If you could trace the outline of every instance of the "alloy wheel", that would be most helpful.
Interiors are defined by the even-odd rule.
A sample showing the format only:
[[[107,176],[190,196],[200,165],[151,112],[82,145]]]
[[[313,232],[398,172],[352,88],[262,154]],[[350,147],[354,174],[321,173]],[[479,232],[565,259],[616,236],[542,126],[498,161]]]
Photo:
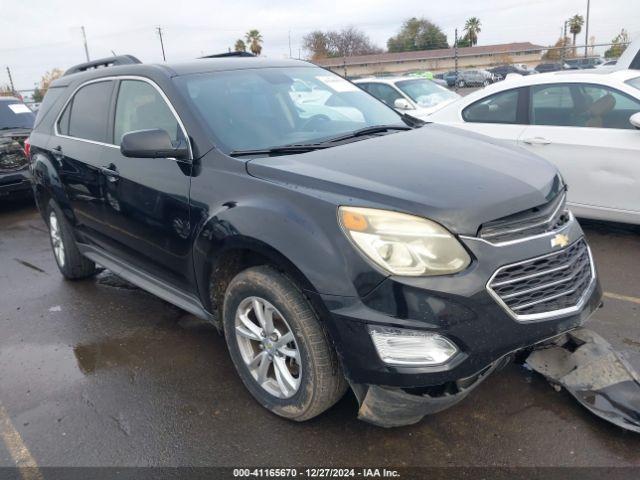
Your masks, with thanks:
[[[55,212],[53,210],[49,216],[49,227],[52,246],[56,259],[60,267],[64,267],[65,263],[65,252],[64,245],[61,233],[61,228]]]
[[[302,375],[302,368],[299,348],[289,325],[282,314],[268,301],[259,297],[248,297],[241,302],[236,311],[235,320],[235,334],[240,352],[244,362],[254,380],[266,391],[277,398],[289,398],[296,394],[300,386]]]

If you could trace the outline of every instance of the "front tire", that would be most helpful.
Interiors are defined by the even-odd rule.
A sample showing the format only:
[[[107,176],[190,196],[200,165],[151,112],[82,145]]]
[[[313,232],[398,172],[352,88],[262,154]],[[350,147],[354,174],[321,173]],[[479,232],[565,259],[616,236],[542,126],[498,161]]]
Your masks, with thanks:
[[[345,393],[347,385],[339,366],[337,356],[311,305],[299,289],[284,275],[269,265],[250,268],[238,274],[230,283],[226,292],[223,311],[224,331],[231,358],[241,379],[254,398],[265,408],[280,416],[297,421],[304,421],[315,417],[335,404]]]
[[[458,83],[458,87],[460,88],[464,88],[466,85],[466,84],[464,80],[460,80]]]
[[[74,238],[72,228],[58,205],[52,199],[47,206],[46,218],[49,229],[50,237],[50,241],[56,262],[60,271],[65,278],[71,280],[83,279],[94,275],[97,271],[95,263],[89,260],[80,253]]]

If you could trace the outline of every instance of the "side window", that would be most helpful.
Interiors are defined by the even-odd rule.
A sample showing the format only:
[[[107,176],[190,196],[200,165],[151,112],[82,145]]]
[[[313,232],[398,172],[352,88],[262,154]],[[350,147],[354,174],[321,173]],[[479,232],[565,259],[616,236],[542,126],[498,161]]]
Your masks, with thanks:
[[[634,129],[635,127],[629,121],[630,116],[640,111],[640,103],[639,101],[616,90],[611,88],[599,85],[580,85],[580,93],[588,97],[590,105],[587,111],[587,118],[584,125],[588,127],[603,128]]]
[[[60,117],[57,124],[58,132],[63,135],[69,135],[69,121],[72,104],[74,102],[70,101],[67,105],[63,113]]]
[[[67,132],[66,135],[73,137],[102,142],[106,142],[107,132],[108,116],[113,83],[111,80],[89,84],[79,89],[75,94],[67,110],[63,115],[62,121],[66,115],[70,115],[67,121],[68,128],[63,125]]]
[[[368,86],[368,91],[374,96],[389,106],[393,108],[395,100],[400,98],[404,98],[399,92],[392,87],[388,85],[379,83],[373,83]]]
[[[530,124],[534,125],[567,126],[580,126],[581,121],[579,117],[580,113],[585,111],[588,107],[586,99],[578,99],[575,103],[570,84],[553,84],[551,85],[533,86],[531,92]]]
[[[517,123],[517,118],[519,90],[513,89],[495,94],[472,104],[462,111],[462,115],[464,120],[468,122],[485,123],[502,123],[513,124]]]
[[[116,106],[114,129],[114,144],[120,144],[123,135],[132,131],[148,129],[163,129],[167,131],[174,145],[182,136],[178,122],[161,95],[153,86],[146,82],[137,80],[123,80],[120,85]]]
[[[629,120],[630,116],[640,111],[640,102],[614,89],[600,85],[575,83],[571,84],[553,85],[532,87],[531,108],[531,124],[536,125],[562,126],[602,128],[634,129]]]

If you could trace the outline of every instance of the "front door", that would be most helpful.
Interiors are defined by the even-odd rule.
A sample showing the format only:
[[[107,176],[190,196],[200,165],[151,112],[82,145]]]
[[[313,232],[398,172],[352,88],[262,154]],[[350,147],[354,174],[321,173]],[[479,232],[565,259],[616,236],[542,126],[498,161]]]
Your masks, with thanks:
[[[111,231],[110,235],[119,257],[130,260],[131,264],[179,288],[188,290],[192,276],[190,256],[191,238],[191,227],[189,215],[189,196],[191,163],[171,158],[130,158],[122,156],[119,149],[111,149],[102,158],[103,173],[107,179],[107,218]],[[118,84],[111,133],[114,145],[119,145],[123,135],[132,131],[161,128],[167,131],[175,144],[188,141],[186,135],[159,87],[147,79],[123,79]]]

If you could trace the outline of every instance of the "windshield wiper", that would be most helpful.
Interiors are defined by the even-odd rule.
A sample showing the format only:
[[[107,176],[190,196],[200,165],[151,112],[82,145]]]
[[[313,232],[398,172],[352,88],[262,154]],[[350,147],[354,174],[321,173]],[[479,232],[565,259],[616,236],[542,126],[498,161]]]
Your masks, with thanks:
[[[362,128],[340,136],[330,138],[317,144],[319,145],[330,144],[350,139],[368,135],[372,134],[381,133],[394,130],[404,131],[413,129],[412,127],[403,125],[376,125],[378,126],[373,126]]]
[[[27,129],[30,127],[18,126],[7,126],[3,127],[0,127],[0,130],[4,130],[21,129]]]
[[[271,155],[288,154],[303,153],[315,150],[323,149],[329,147],[329,145],[319,144],[293,144],[291,145],[277,146],[263,149],[243,150],[235,150],[229,153],[230,156],[235,157],[259,155]]]
[[[303,144],[295,144],[272,147],[263,149],[243,150],[233,150],[229,155],[233,157],[260,155],[281,155],[300,153],[305,153],[310,151],[323,149],[335,146],[338,142],[372,134],[396,130],[404,131],[413,129],[412,127],[400,125],[379,125],[362,128],[336,137],[335,136],[317,143]]]

